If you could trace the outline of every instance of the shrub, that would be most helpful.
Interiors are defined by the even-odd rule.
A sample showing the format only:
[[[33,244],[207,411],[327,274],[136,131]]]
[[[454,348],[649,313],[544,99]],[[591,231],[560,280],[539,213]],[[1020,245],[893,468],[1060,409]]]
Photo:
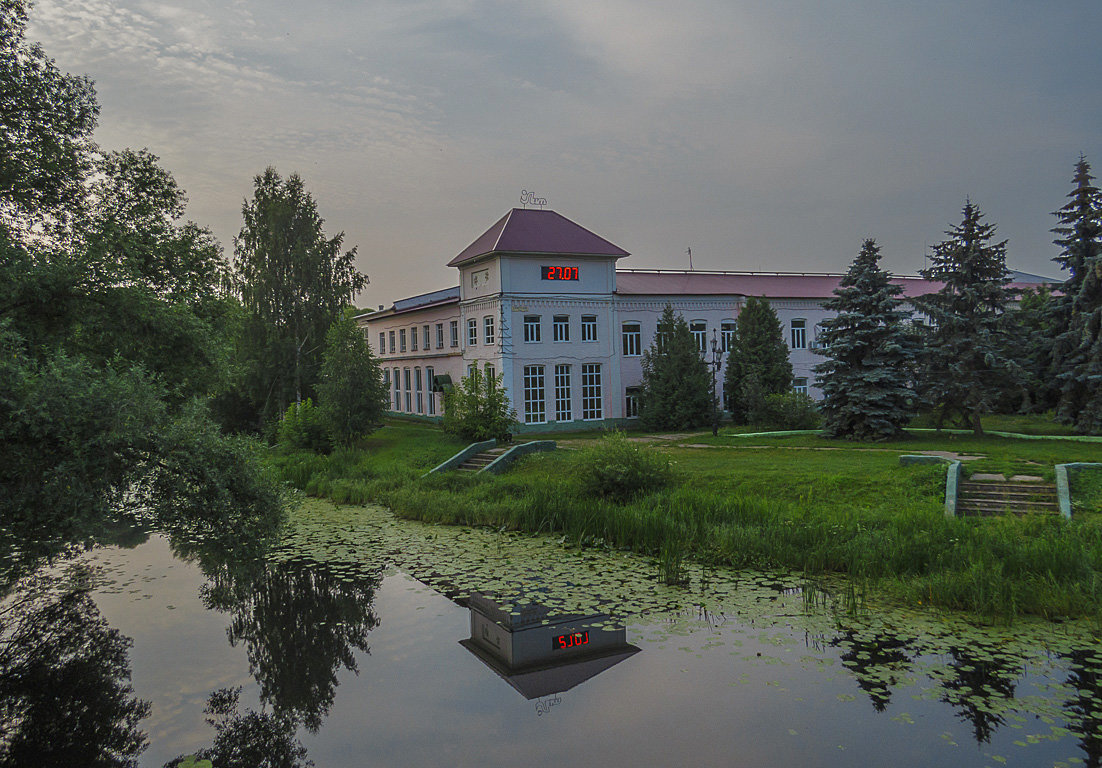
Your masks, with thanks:
[[[509,405],[501,376],[486,376],[475,366],[469,376],[463,378],[458,387],[444,395],[443,431],[473,442],[495,439],[507,442],[516,423],[516,413]]]
[[[314,406],[309,397],[300,404],[292,404],[287,410],[279,424],[276,441],[281,445],[290,448],[328,453],[332,445],[327,426],[320,410]]]
[[[781,430],[816,429],[820,427],[822,419],[814,401],[806,394],[794,392],[788,392],[781,394],[770,394],[761,399],[750,414],[751,423],[757,426]]]
[[[641,446],[630,442],[622,431],[609,432],[578,453],[576,461],[576,474],[585,493],[622,502],[626,501],[638,494],[657,490],[668,485],[672,478],[672,467],[668,458],[654,449]]]

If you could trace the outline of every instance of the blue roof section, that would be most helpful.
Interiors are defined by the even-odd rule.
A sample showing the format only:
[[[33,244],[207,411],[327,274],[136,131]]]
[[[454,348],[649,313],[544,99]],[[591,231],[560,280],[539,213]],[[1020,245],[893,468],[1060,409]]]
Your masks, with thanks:
[[[394,302],[393,308],[394,312],[402,312],[426,306],[460,299],[460,286],[455,287],[439,290],[400,300]]]
[[[1012,282],[1019,283],[1057,284],[1065,282],[1062,278],[1050,278],[1036,275],[1013,269],[1008,269],[1008,274]]]

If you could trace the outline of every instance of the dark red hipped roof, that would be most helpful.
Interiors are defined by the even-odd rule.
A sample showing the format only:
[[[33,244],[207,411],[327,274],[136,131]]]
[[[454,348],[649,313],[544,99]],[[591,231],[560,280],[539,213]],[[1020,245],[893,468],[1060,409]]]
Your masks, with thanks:
[[[514,208],[447,264],[454,267],[490,253],[522,253],[602,256],[619,258],[630,254],[603,238],[555,212],[549,210],[519,209]]]

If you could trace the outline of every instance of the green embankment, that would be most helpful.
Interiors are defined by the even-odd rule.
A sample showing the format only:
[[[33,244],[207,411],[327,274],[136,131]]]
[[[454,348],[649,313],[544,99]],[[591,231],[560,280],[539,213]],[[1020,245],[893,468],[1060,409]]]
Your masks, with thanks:
[[[1053,461],[1092,461],[1102,452],[1100,446],[1053,441],[925,435],[894,444],[852,444],[810,436],[734,438],[728,433],[661,442],[658,448],[674,461],[674,483],[621,504],[588,494],[579,480],[579,452],[566,450],[530,457],[500,477],[475,477],[453,472],[421,479],[423,473],[458,450],[460,445],[430,426],[389,425],[370,438],[362,451],[341,451],[329,456],[274,452],[273,462],[284,478],[307,493],[345,503],[382,503],[399,515],[435,523],[481,525],[564,535],[581,544],[622,547],[653,556],[673,548],[698,560],[737,567],[792,569],[810,574],[845,574],[906,603],[946,607],[1000,620],[1029,613],[1053,618],[1096,616],[1102,603],[1102,524],[1091,513],[1070,521],[1048,516],[948,520],[942,515],[943,467],[899,467],[898,455],[926,449],[985,455],[991,467],[1031,466],[1050,474]]]

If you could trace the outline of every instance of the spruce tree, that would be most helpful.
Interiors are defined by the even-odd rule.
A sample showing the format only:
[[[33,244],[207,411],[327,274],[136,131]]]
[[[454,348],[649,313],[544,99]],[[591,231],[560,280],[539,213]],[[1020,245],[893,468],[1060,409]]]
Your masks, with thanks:
[[[880,251],[874,239],[866,239],[860,252],[831,298],[823,303],[823,307],[839,314],[823,322],[819,340],[829,360],[816,366],[817,382],[824,395],[819,407],[824,419],[824,433],[830,437],[843,437],[856,440],[881,440],[901,436],[915,409],[915,394],[911,386],[913,379],[914,347],[903,323],[908,313],[901,309],[901,287],[892,283],[890,274],[879,267]]]
[[[1052,350],[1052,374],[1059,392],[1057,415],[1064,423],[1073,423],[1079,432],[1102,433],[1102,349],[1099,334],[1102,311],[1102,192],[1094,185],[1089,163],[1082,155],[1078,162],[1068,203],[1054,214],[1059,218],[1059,225],[1052,231],[1059,236],[1053,242],[1061,248],[1061,254],[1054,259],[1069,273],[1061,288],[1062,295],[1054,297],[1054,322],[1058,333]]]
[[[724,395],[728,410],[736,423],[747,423],[753,400],[771,394],[779,394],[791,391],[793,372],[779,319],[766,299],[759,297],[750,297],[740,312],[728,356],[724,380]]]
[[[930,266],[920,272],[926,279],[944,283],[938,292],[920,297],[915,304],[933,320],[935,327],[923,357],[925,397],[936,407],[938,428],[947,420],[982,435],[981,416],[990,410],[1004,388],[1019,379],[1019,368],[1006,354],[1007,347],[1005,311],[1011,296],[1006,286],[1009,280],[1005,264],[1006,241],[991,243],[996,226],[982,222],[983,213],[967,199],[961,224],[947,231],[948,239],[935,246]]]
[[[697,343],[683,317],[675,314],[671,305],[667,304],[659,321],[657,334],[651,346],[643,352],[642,363],[643,375],[639,422],[648,429],[669,431],[693,428],[708,424],[712,417],[711,375],[705,362],[699,352]]]

